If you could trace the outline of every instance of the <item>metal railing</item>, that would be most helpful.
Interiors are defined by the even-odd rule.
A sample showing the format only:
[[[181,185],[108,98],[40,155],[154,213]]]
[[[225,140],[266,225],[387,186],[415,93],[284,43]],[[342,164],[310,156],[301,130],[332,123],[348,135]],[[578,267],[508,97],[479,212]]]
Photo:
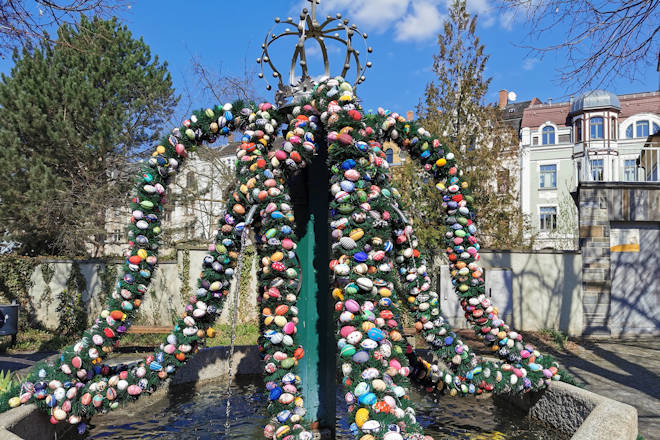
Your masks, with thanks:
[[[585,157],[584,168],[578,166],[578,172],[576,178],[577,182],[616,181],[649,182],[660,182],[660,143],[656,142],[648,142],[645,146],[641,147],[638,155],[635,160],[635,167],[632,179],[626,174],[626,170],[619,162],[616,166],[620,167],[617,180],[613,178],[612,164],[607,164],[612,156],[599,154],[601,155],[590,154],[589,148],[584,150]]]

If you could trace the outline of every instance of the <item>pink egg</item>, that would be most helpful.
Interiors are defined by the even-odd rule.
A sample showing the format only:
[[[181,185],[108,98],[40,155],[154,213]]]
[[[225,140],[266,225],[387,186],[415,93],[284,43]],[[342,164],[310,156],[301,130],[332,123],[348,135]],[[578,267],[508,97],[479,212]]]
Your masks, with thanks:
[[[293,334],[296,332],[296,328],[295,323],[291,322],[287,322],[283,328],[284,333],[288,334],[289,335]]]
[[[390,367],[394,368],[394,369],[398,370],[402,367],[401,366],[400,362],[396,359],[391,359],[389,363]]]
[[[355,331],[355,327],[351,326],[343,326],[340,330],[340,335],[344,338],[345,338],[351,333],[354,331]]]
[[[360,307],[357,301],[356,301],[352,299],[348,299],[344,304],[345,309],[352,313],[356,313],[360,311]]]

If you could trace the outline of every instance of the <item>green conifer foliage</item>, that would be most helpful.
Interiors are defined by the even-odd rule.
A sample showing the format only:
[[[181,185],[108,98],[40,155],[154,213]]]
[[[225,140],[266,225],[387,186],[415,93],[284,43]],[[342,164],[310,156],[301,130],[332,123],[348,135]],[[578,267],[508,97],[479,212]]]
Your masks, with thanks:
[[[43,42],[39,47],[13,52],[14,66],[9,76],[2,75],[0,82],[0,216],[0,225],[15,239],[22,243],[21,251],[26,254],[100,255],[104,245],[106,209],[125,205],[130,181],[130,161],[159,136],[157,131],[172,114],[177,101],[166,63],[161,63],[141,38],[135,40],[127,28],[116,21],[82,17],[76,26],[65,25],[59,28],[55,46]]]

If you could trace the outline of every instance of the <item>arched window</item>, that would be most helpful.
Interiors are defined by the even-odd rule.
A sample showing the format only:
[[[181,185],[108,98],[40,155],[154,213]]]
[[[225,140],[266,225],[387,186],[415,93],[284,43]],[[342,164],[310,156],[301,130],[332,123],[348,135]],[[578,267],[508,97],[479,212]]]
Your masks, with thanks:
[[[633,138],[633,124],[630,124],[626,129],[626,138]]]
[[[603,117],[594,117],[590,119],[590,139],[603,139]]]
[[[187,174],[186,179],[186,188],[190,191],[196,191],[197,189],[197,184],[195,176],[195,175],[192,171]]]
[[[390,148],[385,151],[386,157],[387,162],[391,164],[393,163],[393,149]]]
[[[545,126],[542,131],[542,144],[544,145],[555,144],[555,131],[554,127],[550,126]]]
[[[636,122],[636,137],[648,137],[649,135],[649,121],[647,120],[641,120]]]
[[[653,129],[651,134],[653,135],[658,134],[660,133],[660,125],[654,122],[653,125]]]

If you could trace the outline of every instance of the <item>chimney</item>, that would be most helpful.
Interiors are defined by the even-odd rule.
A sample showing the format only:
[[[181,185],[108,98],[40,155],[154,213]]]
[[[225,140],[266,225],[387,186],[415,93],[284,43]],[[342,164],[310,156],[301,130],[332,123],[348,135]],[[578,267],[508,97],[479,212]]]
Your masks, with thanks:
[[[499,98],[498,105],[500,109],[504,109],[508,103],[508,91],[504,89],[499,91]]]
[[[552,105],[552,98],[548,98],[547,101],[548,101],[548,105]]]
[[[409,110],[406,114],[406,120],[408,121],[412,121],[414,117],[414,115],[413,111]]]

